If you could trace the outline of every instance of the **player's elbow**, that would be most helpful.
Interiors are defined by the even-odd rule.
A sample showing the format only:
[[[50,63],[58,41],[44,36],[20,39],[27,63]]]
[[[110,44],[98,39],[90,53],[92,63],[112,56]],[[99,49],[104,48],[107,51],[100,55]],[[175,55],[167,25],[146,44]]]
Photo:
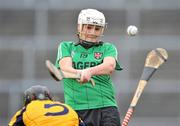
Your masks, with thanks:
[[[108,65],[108,74],[112,74],[115,68],[115,64],[111,63]]]
[[[112,74],[115,69],[116,63],[116,62],[115,58],[111,57],[107,57],[104,59],[104,63],[106,67],[106,70],[107,74]]]

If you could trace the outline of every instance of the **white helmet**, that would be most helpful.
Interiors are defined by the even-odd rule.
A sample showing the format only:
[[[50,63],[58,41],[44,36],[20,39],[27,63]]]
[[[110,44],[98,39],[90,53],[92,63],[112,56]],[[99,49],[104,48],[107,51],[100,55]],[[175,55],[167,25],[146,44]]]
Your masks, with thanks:
[[[103,13],[97,10],[93,9],[83,9],[85,10],[81,10],[81,12],[79,14],[78,19],[78,23],[79,25],[86,24],[96,25],[104,27],[106,26],[105,17]]]

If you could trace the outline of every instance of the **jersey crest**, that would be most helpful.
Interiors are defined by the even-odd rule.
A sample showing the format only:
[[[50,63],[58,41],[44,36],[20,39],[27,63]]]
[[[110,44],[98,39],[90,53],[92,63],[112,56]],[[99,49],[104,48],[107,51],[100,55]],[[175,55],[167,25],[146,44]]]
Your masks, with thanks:
[[[101,59],[102,58],[102,54],[104,53],[98,52],[94,52],[94,58],[97,59]]]

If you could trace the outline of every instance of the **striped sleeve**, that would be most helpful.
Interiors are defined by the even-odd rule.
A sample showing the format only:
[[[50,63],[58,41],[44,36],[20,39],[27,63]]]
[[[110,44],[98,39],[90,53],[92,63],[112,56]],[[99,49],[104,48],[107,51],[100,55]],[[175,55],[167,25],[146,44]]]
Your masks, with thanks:
[[[9,126],[25,126],[23,120],[23,114],[25,110],[25,108],[24,108],[21,110],[17,111],[15,115],[13,116],[8,125]]]

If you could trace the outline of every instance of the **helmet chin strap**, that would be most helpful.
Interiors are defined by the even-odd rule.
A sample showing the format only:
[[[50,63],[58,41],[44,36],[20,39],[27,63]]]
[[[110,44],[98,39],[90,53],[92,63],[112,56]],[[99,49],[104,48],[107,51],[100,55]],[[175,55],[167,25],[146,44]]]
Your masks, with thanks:
[[[79,39],[79,42],[75,45],[80,45],[87,49],[88,49],[94,46],[99,46],[103,44],[103,42],[101,41],[93,43],[95,42],[86,41],[81,39]]]

